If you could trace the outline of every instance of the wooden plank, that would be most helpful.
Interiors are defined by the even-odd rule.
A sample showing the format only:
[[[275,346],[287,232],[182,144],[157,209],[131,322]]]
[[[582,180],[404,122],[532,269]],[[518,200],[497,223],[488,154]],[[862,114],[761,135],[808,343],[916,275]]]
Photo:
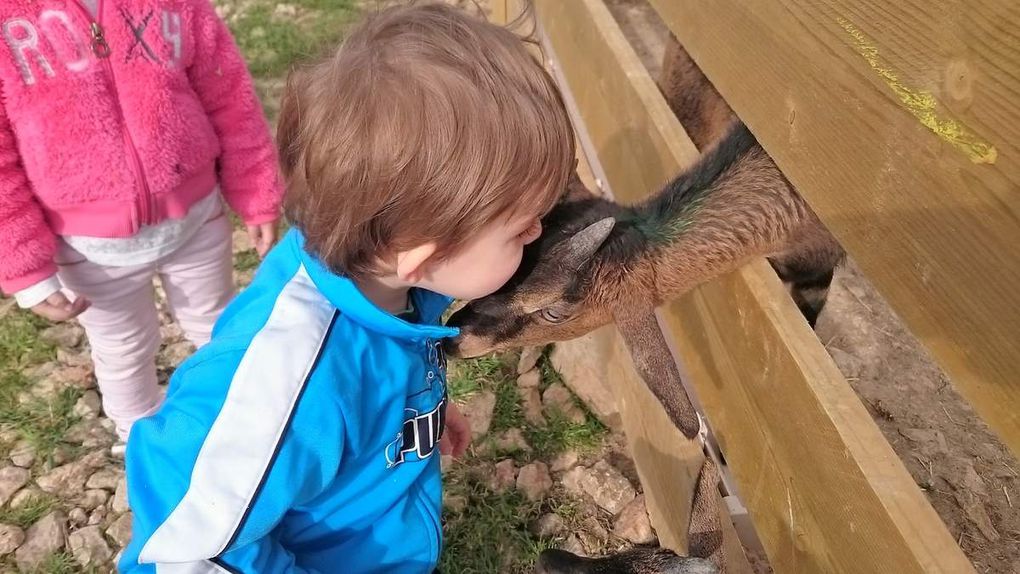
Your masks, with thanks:
[[[969,572],[973,569],[787,296],[772,271],[761,262],[704,287],[668,309],[667,320],[681,344],[677,347],[717,431],[727,439],[723,448],[776,572]],[[632,202],[654,189],[697,156],[693,147],[600,0],[538,0],[541,22],[560,63],[606,175],[608,187],[619,199]],[[662,413],[649,405],[642,414],[649,419]],[[653,438],[645,448],[661,448],[665,441]],[[620,393],[636,392],[628,383]]]
[[[637,375],[625,344],[615,327],[608,326],[578,340],[560,344],[577,359],[588,360],[595,369],[597,378],[611,382],[628,444],[628,450],[635,463],[646,499],[646,506],[662,546],[682,554],[686,552],[689,515],[695,482],[704,457],[700,442],[688,440],[676,429],[655,398]],[[752,574],[753,570],[746,558],[739,538],[720,494],[716,499],[722,526],[727,574]],[[580,162],[582,180],[589,186],[594,183],[582,174],[591,173],[583,156]]]
[[[491,21],[498,24],[503,25],[507,24],[511,20],[512,16],[508,12],[508,5],[511,0],[490,0],[491,16]]]
[[[651,520],[662,546],[682,554],[686,553],[689,516],[696,479],[704,458],[701,445],[696,441],[687,441],[675,427],[636,373],[625,344],[614,327],[606,327],[583,339],[590,347],[585,354],[594,364],[603,379],[613,381],[630,453],[638,471]],[[728,574],[753,574],[720,494],[717,501],[724,538],[724,553]],[[597,158],[592,158],[594,166],[584,151],[594,152],[593,147],[583,125],[578,125],[578,175],[589,188],[598,193],[601,186],[595,174],[603,174]],[[562,66],[548,40],[540,33],[544,51],[543,58],[561,83],[567,105],[577,123],[578,108],[567,86],[563,85]],[[520,0],[496,0],[493,4],[493,22],[504,24],[521,14],[522,6]]]
[[[763,260],[671,304],[665,316],[678,343],[687,369],[696,384],[702,404],[714,426],[715,432],[776,572],[969,572],[972,568],[858,399],[794,309],[774,272]]]
[[[916,336],[925,344],[965,398],[1016,454],[1020,455],[1020,251],[1020,54],[1020,3],[994,0],[943,0],[934,4],[920,0],[846,0],[746,2],[739,0],[653,0],[653,4],[704,71]]]

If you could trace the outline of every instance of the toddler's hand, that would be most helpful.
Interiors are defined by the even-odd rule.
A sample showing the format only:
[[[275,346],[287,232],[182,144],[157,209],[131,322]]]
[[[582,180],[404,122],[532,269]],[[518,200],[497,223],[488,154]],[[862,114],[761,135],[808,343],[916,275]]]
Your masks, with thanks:
[[[276,241],[277,225],[277,221],[270,222],[256,225],[247,225],[247,231],[250,239],[260,258],[264,257],[268,252]]]
[[[455,403],[451,401],[447,404],[445,428],[443,436],[440,442],[440,452],[445,455],[451,454],[456,458],[461,457],[466,451],[471,441],[471,429],[468,421],[460,411]]]
[[[78,297],[73,303],[61,292],[58,291],[51,295],[43,302],[31,307],[31,311],[40,316],[52,321],[65,321],[77,316],[87,309],[90,305],[89,301],[83,297]]]

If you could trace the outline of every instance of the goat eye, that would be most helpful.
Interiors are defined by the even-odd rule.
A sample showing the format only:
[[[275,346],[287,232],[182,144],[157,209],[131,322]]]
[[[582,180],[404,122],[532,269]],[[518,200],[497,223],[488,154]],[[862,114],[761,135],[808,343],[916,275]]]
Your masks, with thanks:
[[[553,324],[560,323],[569,318],[568,315],[552,308],[545,308],[540,311],[541,318],[546,321]]]

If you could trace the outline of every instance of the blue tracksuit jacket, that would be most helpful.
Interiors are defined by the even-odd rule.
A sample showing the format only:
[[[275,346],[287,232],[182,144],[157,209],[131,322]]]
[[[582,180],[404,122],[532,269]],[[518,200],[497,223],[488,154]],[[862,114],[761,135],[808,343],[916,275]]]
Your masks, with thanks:
[[[230,304],[214,328],[212,340],[174,372],[166,403],[157,414],[134,424],[126,457],[129,502],[134,512],[133,538],[118,566],[126,573],[287,573],[432,572],[441,549],[441,493],[438,441],[444,422],[446,392],[445,361],[438,341],[458,332],[438,324],[451,300],[427,291],[411,291],[420,322],[410,324],[373,306],[348,279],[333,274],[304,250],[301,233],[291,230],[265,260],[251,285]]]

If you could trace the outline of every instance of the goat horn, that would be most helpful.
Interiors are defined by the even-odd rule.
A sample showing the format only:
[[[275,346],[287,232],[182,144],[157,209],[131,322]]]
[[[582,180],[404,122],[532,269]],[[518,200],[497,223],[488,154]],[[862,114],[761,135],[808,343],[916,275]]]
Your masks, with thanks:
[[[616,220],[612,217],[607,217],[589,225],[572,236],[566,243],[566,251],[562,260],[565,266],[574,269],[579,268],[592,258],[595,253],[608,237],[615,226]]]

